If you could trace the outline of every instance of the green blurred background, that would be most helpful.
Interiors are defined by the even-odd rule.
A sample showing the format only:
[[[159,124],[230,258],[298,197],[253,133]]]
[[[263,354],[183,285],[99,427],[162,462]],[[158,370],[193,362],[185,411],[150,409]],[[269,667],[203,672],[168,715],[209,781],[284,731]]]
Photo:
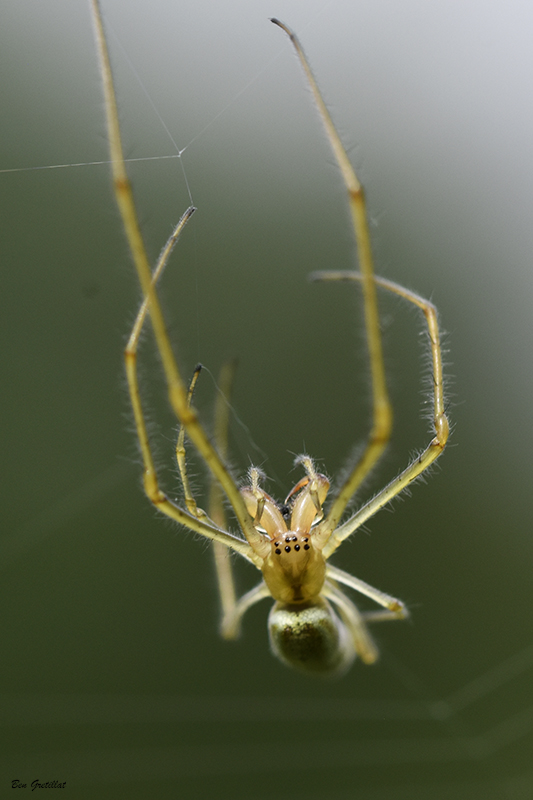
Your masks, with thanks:
[[[531,222],[533,118],[531,96],[533,11],[527,2],[363,0],[356,2],[186,2],[104,0],[127,153],[133,159],[176,152],[128,62],[128,58],[179,147],[197,212],[184,234],[160,289],[185,375],[201,360],[215,377],[224,358],[239,355],[232,454],[238,475],[257,462],[272,479],[267,489],[281,499],[299,477],[292,458],[304,449],[333,477],[368,429],[368,380],[358,298],[354,287],[309,285],[305,275],[314,269],[350,269],[355,256],[343,188],[290,43],[267,19],[275,14],[298,30],[325,97],[369,197],[378,272],[435,300],[445,329],[453,437],[434,474],[342,547],[334,563],[409,603],[413,621],[375,628],[383,658],[374,668],[358,664],[339,682],[317,681],[286,670],[268,653],[265,601],[247,614],[242,640],[226,644],[217,635],[218,611],[211,555],[205,543],[158,517],[141,494],[139,461],[122,370],[122,349],[139,300],[105,165],[1,173],[3,439],[0,632],[1,795],[7,794],[13,780],[67,781],[68,797],[303,799],[464,798],[533,798],[533,669],[531,516],[533,227]],[[2,149],[0,167],[5,170],[107,159],[101,92],[87,2],[6,0],[2,20]],[[389,481],[427,441],[427,360],[420,317],[393,297],[382,296],[384,339],[397,426],[389,449],[358,502]],[[150,252],[154,258],[189,201],[180,162],[173,159],[132,163],[131,173]],[[172,454],[176,432],[149,337],[141,371],[157,457],[168,493],[180,495]],[[198,385],[197,404],[208,421],[216,388],[208,372]],[[205,503],[205,470],[190,457],[199,502]],[[239,588],[246,591],[257,580],[253,570],[237,563]]]

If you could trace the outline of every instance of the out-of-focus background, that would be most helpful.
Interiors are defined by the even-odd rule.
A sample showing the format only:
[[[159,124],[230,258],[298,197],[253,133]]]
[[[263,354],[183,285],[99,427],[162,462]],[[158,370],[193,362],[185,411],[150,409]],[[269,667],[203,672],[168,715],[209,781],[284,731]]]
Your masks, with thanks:
[[[267,19],[276,15],[296,28],[368,196],[378,272],[434,299],[447,335],[450,412],[456,431],[429,481],[379,515],[338,552],[334,563],[409,603],[413,620],[374,628],[383,656],[374,668],[357,663],[341,681],[318,681],[286,670],[268,653],[265,601],[246,616],[242,639],[233,644],[221,641],[211,552],[204,542],[158,517],[142,495],[138,457],[120,356],[140,298],[104,165],[32,170],[26,168],[107,160],[101,93],[88,3],[7,1],[2,20],[2,150],[0,172],[2,249],[1,350],[3,444],[0,615],[0,788],[7,792],[13,780],[66,781],[69,797],[304,799],[465,798],[520,800],[532,797],[533,663],[533,540],[531,528],[533,226],[532,221],[532,8],[528,2],[387,0],[168,3],[163,0],[104,0],[103,8],[115,72],[127,155],[132,158],[131,173],[150,252],[154,258],[189,201],[182,164],[198,211],[184,233],[160,289],[185,375],[200,361],[212,371],[202,376],[195,401],[209,424],[217,372],[226,357],[239,356],[232,429],[232,462],[238,475],[257,462],[272,479],[267,489],[281,499],[299,478],[293,455],[307,450],[333,478],[368,430],[368,377],[357,289],[308,284],[308,271],[352,268],[354,252],[344,190],[290,43]],[[394,297],[381,296],[386,357],[397,425],[387,454],[356,502],[360,503],[395,475],[430,438],[423,320]],[[172,456],[177,427],[167,408],[158,364],[148,336],[142,354],[143,389],[165,488],[178,498],[179,483]],[[190,456],[198,502],[205,504],[206,470]],[[246,591],[258,578],[250,567],[237,563],[239,588]],[[156,159],[176,153],[154,107],[184,153],[182,159]]]

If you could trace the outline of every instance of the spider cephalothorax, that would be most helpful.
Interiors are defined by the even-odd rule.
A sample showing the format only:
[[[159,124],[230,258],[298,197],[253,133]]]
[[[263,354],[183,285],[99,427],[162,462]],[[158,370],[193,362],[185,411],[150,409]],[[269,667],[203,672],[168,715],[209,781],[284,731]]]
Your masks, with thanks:
[[[316,472],[310,457],[301,457],[297,460],[303,463],[307,473],[306,477],[297,484],[286,499],[283,508],[290,508],[290,513],[284,515],[280,507],[259,485],[260,472],[253,467],[250,471],[250,485],[241,489],[248,512],[253,519],[257,530],[265,533],[270,542],[270,551],[261,566],[265,582],[273,598],[281,602],[295,604],[307,602],[318,597],[324,585],[326,565],[322,552],[323,542],[315,537],[312,527],[322,516],[322,506],[329,488],[329,481],[325,476]]]

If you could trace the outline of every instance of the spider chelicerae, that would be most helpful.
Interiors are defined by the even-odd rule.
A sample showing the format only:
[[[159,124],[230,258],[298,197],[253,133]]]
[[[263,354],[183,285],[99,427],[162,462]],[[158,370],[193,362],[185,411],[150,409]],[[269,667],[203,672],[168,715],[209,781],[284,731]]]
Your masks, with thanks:
[[[364,193],[330,117],[297,37],[287,26],[275,19],[271,20],[288,35],[301,62],[347,190],[357,246],[360,272],[316,272],[311,278],[321,281],[351,281],[361,285],[371,373],[372,397],[372,425],[365,448],[325,511],[329,482],[306,454],[296,459],[304,474],[281,505],[262,489],[262,472],[254,467],[249,470],[248,483],[240,488],[226,465],[227,424],[225,403],[217,403],[215,437],[210,438],[191,402],[199,371],[198,367],[188,388],[183,381],[173,353],[155,287],[176,241],[195,208],[186,211],[163,250],[153,271],[150,267],[125,166],[111,70],[98,0],[92,0],[93,12],[105,101],[114,190],[144,297],[125,352],[127,380],[144,467],[144,485],[147,496],[160,512],[213,541],[222,608],[221,634],[228,639],[237,637],[244,612],[264,597],[275,599],[268,621],[272,651],[286,664],[314,674],[336,675],[346,671],[357,654],[367,665],[377,661],[378,651],[368,629],[368,623],[405,618],[408,613],[403,603],[329,563],[329,558],[346,539],[418,477],[440,455],[447,442],[449,427],[444,407],[442,361],[436,310],[433,304],[401,286],[374,275]],[[342,518],[351,498],[382,455],[391,435],[392,412],[386,384],[377,300],[377,286],[398,295],[419,308],[426,318],[432,359],[434,435],[426,449],[392,481],[344,522]],[[139,392],[136,354],[145,316],[149,315],[166,379],[170,404],[180,424],[176,453],[186,507],[180,507],[163,492],[158,481]],[[185,434],[193,444],[212,475],[210,514],[198,507],[188,481],[185,457]],[[262,582],[237,600],[227,549],[235,551],[262,572]],[[381,606],[380,610],[360,612],[340,585],[363,594]],[[223,495],[231,507],[242,532],[241,538],[224,529]],[[228,364],[221,375],[222,392],[228,394],[231,386],[231,368]]]

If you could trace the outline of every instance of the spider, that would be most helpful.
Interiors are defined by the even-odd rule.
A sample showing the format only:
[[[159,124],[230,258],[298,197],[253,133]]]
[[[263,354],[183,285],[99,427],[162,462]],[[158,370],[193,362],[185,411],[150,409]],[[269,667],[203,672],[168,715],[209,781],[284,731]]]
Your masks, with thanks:
[[[348,669],[356,655],[366,664],[374,663],[379,655],[367,623],[406,618],[408,613],[404,603],[328,563],[336,548],[410,484],[443,452],[450,429],[444,408],[441,350],[436,310],[433,304],[399,285],[374,275],[364,193],[328,112],[297,37],[283,22],[271,20],[289,36],[301,63],[346,186],[356,239],[360,272],[320,272],[311,277],[319,281],[353,281],[362,287],[372,386],[372,426],[363,452],[325,511],[330,481],[316,470],[313,460],[306,454],[296,458],[304,474],[281,505],[262,488],[263,474],[253,466],[249,471],[247,485],[240,487],[225,464],[226,426],[223,403],[218,407],[215,437],[211,440],[191,402],[200,367],[196,370],[189,387],[184,383],[171,347],[155,286],[178,238],[195,208],[188,208],[164,248],[153,272],[150,267],[125,166],[112,75],[98,0],[91,0],[103,83],[114,190],[144,298],[125,351],[127,381],[143,463],[144,490],[155,508],[185,527],[214,542],[222,609],[221,633],[226,639],[236,638],[244,612],[266,596],[274,600],[268,623],[271,648],[277,657],[291,667],[319,675],[340,675]],[[432,359],[434,436],[424,451],[385,487],[344,522],[342,518],[353,495],[380,458],[391,436],[392,411],[386,385],[376,287],[395,293],[422,310],[427,324]],[[139,392],[137,372],[137,346],[146,316],[149,315],[166,380],[170,404],[180,424],[176,453],[186,507],[180,507],[163,492],[157,476]],[[212,484],[210,515],[197,506],[188,482],[185,460],[185,434],[194,445],[210,472]],[[232,549],[262,572],[262,581],[237,601],[227,552]],[[381,606],[380,610],[360,612],[340,585],[363,594]],[[243,536],[237,536],[225,529],[222,499],[223,495],[231,507]],[[229,366],[221,381],[227,394],[231,379]]]

